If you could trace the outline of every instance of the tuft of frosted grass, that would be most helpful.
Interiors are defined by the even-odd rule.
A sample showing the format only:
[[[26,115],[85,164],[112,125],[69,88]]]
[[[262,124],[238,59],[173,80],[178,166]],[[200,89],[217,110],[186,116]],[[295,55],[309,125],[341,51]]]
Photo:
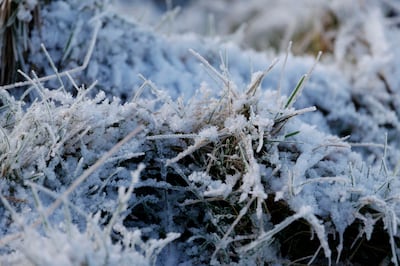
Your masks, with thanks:
[[[363,164],[358,155],[351,152],[349,144],[343,139],[320,132],[314,127],[302,122],[296,117],[311,111],[316,111],[314,107],[295,110],[291,104],[297,97],[290,97],[285,101],[291,105],[280,105],[286,98],[277,100],[275,91],[259,91],[260,81],[257,74],[245,91],[240,91],[226,72],[220,73],[203,59],[199,54],[194,52],[210,73],[214,73],[222,86],[220,96],[215,98],[200,94],[203,98],[196,96],[189,100],[188,104],[177,107],[153,88],[155,96],[163,103],[158,108],[156,120],[159,126],[156,135],[147,137],[148,142],[157,142],[158,152],[170,154],[163,160],[171,173],[177,173],[183,180],[194,198],[185,198],[182,208],[190,206],[192,212],[199,205],[207,206],[204,211],[209,218],[209,230],[192,230],[202,232],[189,239],[204,239],[204,245],[212,245],[214,249],[210,255],[212,264],[222,264],[232,262],[230,252],[244,258],[263,245],[271,247],[271,239],[299,219],[305,220],[316,234],[320,243],[320,249],[316,250],[312,262],[318,257],[319,250],[323,249],[328,265],[334,258],[339,263],[343,247],[344,232],[359,216],[355,215],[361,198],[351,196],[352,192],[364,195],[375,192],[372,188],[359,183],[360,173],[354,170],[351,164]],[[263,206],[268,198],[274,194],[288,206],[295,214],[286,218],[281,224],[271,226]],[[334,254],[328,239],[330,234],[339,235],[340,241]],[[272,252],[263,256],[264,261],[275,261],[276,255]],[[219,207],[217,202],[224,202],[232,207],[233,212]],[[170,149],[168,143],[181,147],[181,151],[177,153]],[[375,180],[382,180],[376,170],[369,172]],[[250,220],[251,227],[243,228],[241,224],[246,220]],[[203,84],[201,89],[206,92],[207,85]],[[303,211],[305,206],[310,206],[307,212]],[[371,223],[367,229],[371,232]],[[302,90],[295,89],[296,94]]]
[[[286,123],[301,113],[316,110],[312,108],[301,110],[294,110],[287,105],[282,109],[275,104],[283,101],[275,101],[272,94],[263,97],[259,91],[259,86],[264,75],[260,75],[252,80],[246,91],[241,92],[225,73],[220,73],[196,52],[192,52],[222,83],[221,99],[207,99],[207,108],[201,107],[202,99],[198,100],[195,99],[181,111],[182,117],[172,108],[172,115],[167,122],[172,125],[177,124],[173,119],[186,119],[191,122],[185,124],[186,128],[178,129],[172,126],[172,129],[183,132],[197,131],[198,137],[185,138],[197,133],[182,135],[172,135],[176,138],[182,137],[182,140],[193,139],[194,142],[172,159],[167,159],[166,165],[171,166],[175,164],[185,167],[178,163],[189,156],[199,153],[202,149],[212,151],[204,162],[195,162],[200,165],[209,165],[200,172],[192,173],[185,182],[192,182],[202,195],[198,202],[186,200],[186,204],[195,204],[208,199],[218,200],[221,196],[233,206],[238,206],[240,210],[237,216],[217,240],[214,251],[211,257],[211,263],[217,264],[224,260],[224,254],[231,244],[240,245],[241,239],[253,239],[255,229],[264,235],[264,229],[261,222],[265,214],[262,205],[268,196],[262,176],[260,163],[265,163],[256,155],[269,146],[267,143],[270,138],[276,138],[284,128]],[[311,214],[303,215],[302,211],[300,217],[294,216],[291,222],[285,223],[276,231],[266,231],[272,236],[297,219],[304,218],[314,227],[327,258],[331,259],[331,253],[323,226],[315,216]],[[253,229],[250,238],[233,238],[234,233],[242,220],[252,215],[253,213],[260,224]],[[234,178],[228,178],[227,172],[234,171]],[[330,178],[326,183],[338,180],[341,178]],[[162,139],[163,135],[158,135],[157,138],[150,138],[150,140]],[[239,253],[248,251],[248,249],[238,249]],[[171,134],[166,134],[164,139],[170,139]],[[302,166],[305,172],[308,166]],[[321,141],[318,137],[315,142]],[[254,152],[254,144],[257,148]],[[317,179],[315,183],[321,183]]]
[[[367,239],[371,237],[372,230],[377,220],[382,220],[384,224],[384,228],[387,232],[389,237],[390,244],[392,256],[391,262],[395,265],[399,265],[398,257],[397,252],[397,246],[395,242],[394,238],[397,234],[399,217],[396,213],[395,208],[391,202],[387,202],[378,197],[372,196],[364,196],[359,201],[359,209],[365,206],[367,206],[373,210],[378,212],[376,220],[371,220],[371,216],[365,217],[359,214],[361,219],[364,223],[365,228],[364,232],[366,235]],[[396,204],[397,200],[392,201]]]
[[[168,233],[164,239],[143,241],[140,229],[129,230],[118,221],[122,212],[127,210],[127,201],[133,191],[133,185],[139,181],[139,175],[145,166],[141,165],[132,175],[131,186],[124,192],[125,188],[120,187],[117,208],[107,226],[102,229],[99,224],[100,212],[92,216],[86,216],[87,222],[86,230],[80,231],[76,226],[67,220],[59,225],[55,226],[49,223],[47,219],[42,219],[46,226],[44,235],[40,233],[32,227],[25,227],[20,239],[12,241],[9,245],[14,247],[15,251],[9,255],[0,257],[2,264],[43,265],[49,265],[55,262],[60,265],[97,265],[101,264],[122,265],[131,265],[133,261],[138,265],[155,265],[157,256],[164,247],[170,242],[179,237],[178,233]],[[121,242],[113,243],[111,240],[111,229],[122,236]],[[71,207],[67,202],[68,200],[64,199],[67,208]],[[12,211],[12,207],[8,204],[8,208]],[[2,196],[3,204],[6,202]],[[39,207],[42,205],[39,200]]]

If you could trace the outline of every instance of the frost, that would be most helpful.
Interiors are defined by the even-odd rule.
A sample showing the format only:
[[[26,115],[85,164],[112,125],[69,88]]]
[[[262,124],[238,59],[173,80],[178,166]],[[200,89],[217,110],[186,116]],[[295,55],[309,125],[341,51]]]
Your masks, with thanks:
[[[27,9],[22,5],[21,4],[17,14],[17,18],[22,21],[28,22],[31,21],[32,18],[31,11]]]
[[[232,117],[227,118],[224,124],[225,128],[227,128],[228,131],[232,133],[239,133],[242,128],[246,127],[248,121],[247,120],[243,115],[239,115],[237,116],[232,118]]]
[[[0,175],[2,179],[0,233],[1,264],[51,265],[55,259],[61,265],[131,265],[133,260],[137,265],[250,265],[254,264],[283,265],[294,263],[329,265],[332,260],[338,264],[378,264],[385,261],[398,265],[399,209],[399,112],[399,8],[393,1],[332,1],[301,0],[296,7],[289,1],[176,1],[126,1],[122,4],[107,0],[79,1],[48,1],[39,5],[37,0],[15,1],[12,19],[30,26],[16,28],[21,35],[13,45],[26,45],[26,50],[13,53],[27,81],[0,87]],[[379,244],[372,255],[367,249]],[[40,13],[40,27],[34,24]],[[324,56],[319,60],[318,50],[323,50]]]
[[[37,0],[23,0],[25,1],[21,1],[18,6],[17,18],[22,21],[26,22],[30,22],[32,19],[32,13],[34,9],[37,5]]]
[[[189,177],[189,180],[201,186],[203,191],[203,195],[206,197],[220,197],[225,198],[230,195],[232,191],[232,187],[235,185],[236,181],[233,177],[229,178],[228,181],[232,181],[226,184],[219,180],[212,180],[211,175],[210,177],[207,173],[201,172],[202,173],[197,172],[193,172]]]
[[[194,182],[197,183],[206,183],[210,182],[211,178],[207,173],[203,172],[194,172],[190,174],[188,178],[189,180]]]
[[[141,234],[139,230],[132,232],[119,231],[124,234],[124,246],[129,246],[133,248],[123,250],[121,244],[113,244],[109,241],[105,241],[104,237],[100,228],[92,228],[83,233],[78,230],[75,226],[71,226],[68,232],[58,229],[51,232],[47,238],[34,231],[27,231],[25,239],[16,245],[19,251],[5,260],[3,258],[3,263],[13,265],[17,264],[22,265],[50,265],[55,262],[61,265],[79,265],[83,264],[92,265],[98,265],[106,262],[112,265],[131,265],[132,261],[137,265],[150,265],[154,260],[153,256],[167,243],[175,239],[177,234],[169,234],[165,239],[159,240],[150,240],[146,243],[141,240]],[[136,251],[135,245],[141,248]]]
[[[232,187],[226,184],[224,184],[220,181],[213,181],[209,186],[208,184],[207,189],[204,193],[204,196],[211,197],[216,197],[221,196],[224,198],[226,198],[232,191]]]
[[[215,126],[211,127],[201,130],[198,135],[199,135],[200,138],[207,139],[213,142],[217,141],[218,139],[218,130]]]

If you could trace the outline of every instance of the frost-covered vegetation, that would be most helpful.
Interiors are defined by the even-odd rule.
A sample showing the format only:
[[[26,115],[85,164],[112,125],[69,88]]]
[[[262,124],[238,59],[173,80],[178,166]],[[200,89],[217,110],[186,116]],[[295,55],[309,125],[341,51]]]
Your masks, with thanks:
[[[202,1],[172,1],[111,1],[101,0],[79,1],[2,0],[0,4],[0,54],[1,70],[0,105],[0,174],[1,178],[0,265],[352,265],[399,265],[400,175],[399,73],[400,7],[396,1],[329,1],[303,0],[294,6],[291,1]]]

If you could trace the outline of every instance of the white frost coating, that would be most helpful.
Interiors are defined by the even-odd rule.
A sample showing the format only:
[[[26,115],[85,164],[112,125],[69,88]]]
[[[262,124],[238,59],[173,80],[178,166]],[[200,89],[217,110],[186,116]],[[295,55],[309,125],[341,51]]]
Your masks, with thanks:
[[[18,10],[17,15],[18,20],[20,20],[24,22],[30,22],[32,19],[32,13],[37,4],[37,0],[25,0],[21,2],[20,2],[18,6]]]
[[[373,8],[367,16],[368,23],[365,23],[363,29],[365,32],[365,36],[370,44],[371,46],[371,52],[374,57],[387,57],[388,53],[390,53],[390,49],[385,35],[385,31],[383,23],[384,23],[383,18],[381,12],[378,8]]]
[[[204,172],[194,172],[189,175],[188,179],[201,187],[204,197],[220,197],[225,198],[229,196],[232,191],[232,187],[235,185],[237,177],[227,176],[226,184],[220,180],[212,180],[211,176]]]
[[[204,193],[204,196],[209,197],[217,197],[221,196],[224,198],[225,198],[231,194],[232,190],[232,186],[225,184],[218,180],[213,182],[209,185],[208,184],[207,189]]]
[[[284,198],[284,196],[285,192],[283,191],[277,191],[275,194],[274,201],[276,202]]]
[[[257,147],[256,152],[259,153],[263,147],[264,145],[264,137],[267,137],[264,135],[267,130],[268,133],[272,127],[274,123],[273,120],[268,118],[262,117],[259,115],[255,115],[253,111],[251,109],[251,115],[250,119],[253,124],[253,125],[257,126],[258,129],[259,139],[258,138],[259,143]]]
[[[299,212],[285,219],[285,220],[278,224],[274,226],[274,228],[262,234],[254,241],[247,245],[240,248],[240,252],[246,252],[253,249],[257,246],[269,241],[274,235],[282,230],[288,226],[295,221],[301,218],[305,218],[312,210],[312,208],[308,206],[303,206],[299,211]]]
[[[328,241],[326,232],[324,226],[320,220],[311,212],[309,208],[307,208],[304,210],[300,209],[300,213],[304,214],[303,215],[303,218],[310,224],[315,231],[319,239],[321,245],[324,251],[325,255],[328,259],[329,261],[329,265],[331,265],[331,255],[332,253],[330,249]]]
[[[51,232],[47,238],[32,230],[27,232],[27,237],[18,246],[18,253],[19,257],[10,258],[10,263],[18,263],[18,265],[51,265],[56,261],[58,265],[70,266],[83,264],[96,265],[102,264],[106,261],[112,265],[132,265],[133,260],[137,266],[147,266],[154,262],[154,256],[167,244],[177,238],[180,234],[168,234],[165,239],[155,240],[150,240],[144,243],[141,239],[141,232],[137,230],[133,232],[124,232],[121,227],[116,227],[116,232],[121,231],[124,235],[125,244],[128,244],[130,248],[122,250],[122,246],[107,241],[100,228],[90,228],[82,234],[75,226],[71,226],[68,233],[60,229],[56,229]],[[135,249],[139,246],[139,250]]]
[[[261,175],[260,168],[259,164],[255,161],[254,156],[254,152],[251,146],[251,139],[249,135],[246,139],[243,139],[245,150],[247,154],[247,158],[249,159],[247,173],[243,176],[241,188],[242,192],[238,202],[242,202],[247,199],[248,195],[250,194],[259,200],[263,200],[267,198],[267,194],[265,193],[263,185],[261,183]],[[257,204],[257,211],[259,218],[261,213],[261,205]]]
[[[25,22],[29,22],[33,19],[32,18],[31,10],[26,9],[24,5],[20,4],[18,9],[17,16],[18,19]]]
[[[219,133],[217,127],[213,126],[201,130],[198,135],[201,138],[209,140],[213,142],[217,141],[219,137]]]
[[[24,0],[25,4],[27,5],[28,9],[32,10],[36,7],[37,3],[37,0]]]
[[[211,177],[205,172],[192,172],[188,177],[188,179],[196,183],[209,183],[211,179]]]
[[[248,123],[247,119],[242,115],[239,115],[235,117],[228,117],[225,122],[224,125],[230,133],[240,133],[242,129],[246,127]]]

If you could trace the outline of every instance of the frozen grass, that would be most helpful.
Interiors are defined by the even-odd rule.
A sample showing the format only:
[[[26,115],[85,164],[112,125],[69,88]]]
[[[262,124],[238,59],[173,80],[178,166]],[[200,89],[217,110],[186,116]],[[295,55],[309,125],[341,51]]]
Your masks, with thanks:
[[[25,61],[24,54],[28,49],[29,43],[28,45],[30,28],[34,25],[37,26],[39,22],[37,0],[24,0],[10,1],[6,0],[0,2],[0,62],[2,66],[0,73],[0,85],[3,85],[15,82],[17,78],[16,69],[25,67]]]
[[[27,61],[38,66],[39,74],[25,75],[28,85],[22,93],[14,88],[22,83],[0,88],[0,173],[2,177],[1,240],[1,264],[50,265],[55,261],[63,265],[132,265],[198,265],[307,264],[398,263],[398,241],[399,191],[397,138],[397,112],[394,102],[387,101],[391,96],[396,99],[394,76],[397,69],[391,58],[384,58],[395,39],[379,35],[387,42],[372,37],[373,32],[399,34],[394,29],[385,27],[384,18],[375,5],[354,19],[365,25],[366,39],[360,42],[351,35],[353,22],[342,19],[338,25],[338,41],[348,40],[334,50],[333,64],[305,57],[293,58],[288,47],[286,54],[281,55],[282,65],[257,53],[241,50],[233,44],[189,35],[161,36],[148,28],[122,19],[110,13],[106,2],[91,3],[54,1],[43,7],[44,26],[52,29],[43,33],[47,49],[40,45],[38,32],[33,31],[31,51],[42,50],[29,56]],[[370,87],[376,98],[360,90],[370,82],[363,79],[365,73],[375,73],[373,81],[387,88],[378,94],[379,85]],[[353,42],[359,46],[366,41],[372,50],[348,50]],[[59,27],[70,32],[67,43],[65,36],[51,37]],[[76,84],[98,76],[100,81],[87,87]],[[355,61],[347,62],[341,53],[354,55]],[[248,57],[252,60],[253,67],[262,71],[249,71]],[[348,76],[337,69],[356,69]],[[366,62],[370,63],[370,68],[360,68]],[[139,69],[142,74],[132,79]],[[56,17],[58,11],[65,15]],[[79,18],[74,25],[72,18]]]

